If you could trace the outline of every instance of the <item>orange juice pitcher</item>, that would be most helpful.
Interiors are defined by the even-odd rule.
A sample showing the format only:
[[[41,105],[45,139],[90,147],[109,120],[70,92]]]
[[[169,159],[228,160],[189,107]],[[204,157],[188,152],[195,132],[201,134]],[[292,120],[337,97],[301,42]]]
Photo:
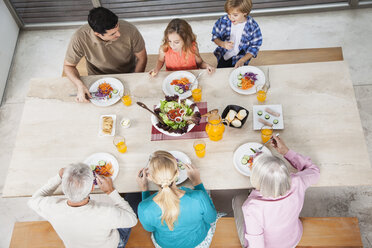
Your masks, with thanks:
[[[218,114],[218,110],[213,110],[206,114],[207,116],[207,120],[208,122],[206,126],[206,132],[211,140],[214,141],[218,141],[222,139],[225,128],[224,124],[223,124],[221,116]]]

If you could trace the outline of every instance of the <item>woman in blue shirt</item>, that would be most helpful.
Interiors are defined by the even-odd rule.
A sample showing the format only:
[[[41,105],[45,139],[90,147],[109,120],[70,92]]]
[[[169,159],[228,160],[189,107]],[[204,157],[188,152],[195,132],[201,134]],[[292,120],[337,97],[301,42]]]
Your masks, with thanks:
[[[155,247],[170,248],[208,247],[214,232],[213,223],[215,223],[217,218],[217,214],[214,206],[201,181],[199,171],[191,165],[186,165],[188,176],[194,187],[194,189],[183,187],[177,188],[176,181],[179,175],[176,159],[169,153],[165,151],[158,151],[153,154],[149,163],[149,169],[143,169],[138,173],[137,181],[142,191],[142,201],[139,205],[138,210],[138,216],[141,223],[145,230],[152,232],[152,237]],[[148,183],[147,178],[159,186],[159,191],[151,196],[148,190]]]

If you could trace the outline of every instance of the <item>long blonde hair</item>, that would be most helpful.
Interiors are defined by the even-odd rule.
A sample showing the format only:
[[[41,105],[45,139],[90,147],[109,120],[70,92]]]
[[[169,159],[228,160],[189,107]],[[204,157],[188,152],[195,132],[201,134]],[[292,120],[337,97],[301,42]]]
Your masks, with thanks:
[[[186,20],[176,18],[176,19],[171,20],[171,21],[166,28],[164,32],[164,35],[162,47],[164,52],[167,52],[169,48],[170,48],[169,43],[168,35],[172,33],[176,33],[180,36],[184,43],[183,48],[183,50],[187,56],[190,53],[196,54],[195,53],[194,45],[196,44],[196,36],[193,32],[191,27]]]
[[[171,187],[175,182],[179,175],[177,166],[177,162],[175,158],[169,152],[163,151],[155,151],[152,155],[149,165],[150,171],[150,179],[161,188],[158,193],[153,199],[162,210],[161,223],[163,224],[164,220],[171,232],[174,228],[174,223],[178,218],[180,212],[180,208],[179,206],[180,200],[176,193]]]

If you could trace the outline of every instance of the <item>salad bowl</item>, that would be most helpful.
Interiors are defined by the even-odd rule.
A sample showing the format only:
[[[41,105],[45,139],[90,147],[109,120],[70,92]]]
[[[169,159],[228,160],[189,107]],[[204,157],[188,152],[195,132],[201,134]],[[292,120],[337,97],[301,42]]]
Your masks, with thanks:
[[[166,96],[166,100],[161,100],[159,104],[156,106],[154,111],[160,116],[165,124],[160,123],[158,119],[153,115],[151,115],[151,121],[153,126],[160,132],[169,136],[181,136],[191,131],[194,126],[200,122],[201,116],[198,108],[195,103],[188,99],[184,100],[178,100],[178,96]]]

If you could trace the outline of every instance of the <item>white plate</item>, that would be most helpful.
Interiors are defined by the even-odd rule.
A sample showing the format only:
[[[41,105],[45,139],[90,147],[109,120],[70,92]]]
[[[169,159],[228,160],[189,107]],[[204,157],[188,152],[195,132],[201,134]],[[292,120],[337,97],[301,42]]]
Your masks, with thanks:
[[[246,143],[240,146],[234,153],[233,158],[233,162],[236,169],[242,174],[246,176],[250,176],[251,175],[251,171],[248,166],[249,165],[244,165],[241,163],[241,159],[246,155],[252,155],[254,154],[252,150],[250,148],[257,150],[258,148],[262,146],[262,144],[253,142],[249,142],[251,143]],[[265,154],[271,155],[272,154],[270,150],[264,146],[261,151]]]
[[[185,153],[178,151],[169,151],[174,157],[182,162],[187,164],[191,164],[191,160],[190,159]],[[182,170],[183,169],[178,168],[179,170],[179,177],[177,183],[176,181],[176,185],[183,183],[188,178],[187,173],[187,172],[186,168]]]
[[[164,93],[169,96],[178,95],[180,99],[185,99],[191,96],[192,95],[191,90],[189,90],[181,94],[175,91],[174,89],[174,85],[169,84],[175,79],[179,79],[178,80],[185,77],[192,83],[195,78],[196,78],[195,75],[187,71],[177,71],[170,74],[164,79],[162,87]],[[192,88],[193,89],[197,87],[198,82],[196,79],[195,83]]]
[[[119,167],[118,162],[114,156],[108,153],[94,153],[84,160],[84,164],[88,165],[91,169],[90,165],[98,165],[99,160],[103,160],[107,162],[111,162],[114,172],[111,178],[113,182],[117,176],[119,171]],[[95,185],[95,188],[99,188],[98,185]]]
[[[253,66],[244,66],[237,68],[230,73],[229,82],[231,88],[235,91],[240,94],[246,95],[255,94],[256,92],[256,86],[265,84],[265,76],[263,72],[258,68]],[[251,72],[257,74],[257,80],[255,81],[255,85],[249,89],[245,90],[240,89],[237,85],[238,83],[238,75],[241,74],[243,75],[248,72]]]
[[[112,94],[112,98],[108,99],[95,99],[93,98],[89,100],[94,104],[94,105],[103,107],[108,106],[115,104],[119,99],[120,101],[120,96],[124,91],[124,87],[122,83],[118,79],[109,77],[105,77],[98,80],[93,83],[89,89],[90,92],[94,92],[98,91],[98,87],[100,84],[105,82],[110,84],[112,88],[118,90],[118,94]]]
[[[158,125],[155,124],[159,123],[158,119],[153,115],[151,115],[151,120],[152,124],[156,129],[162,133],[167,135],[170,136],[181,136],[185,134],[185,133],[181,134],[177,133],[169,133],[169,132],[162,129],[156,126]],[[186,133],[187,133],[196,125],[194,124],[192,124],[188,126],[188,129]],[[185,103],[190,106],[190,105],[194,103],[190,100],[188,99],[187,98]],[[196,105],[193,112],[198,111],[199,111],[199,109]],[[160,106],[160,102],[159,104],[154,108],[159,108]]]
[[[97,134],[101,137],[108,136],[113,136],[115,135],[116,125],[116,115],[101,115],[99,121],[99,134]],[[112,132],[109,134],[104,134],[102,130],[103,121],[103,117],[111,117],[113,119],[113,123]]]
[[[259,118],[263,119],[267,121],[272,124],[273,124],[273,129],[277,130],[280,129],[284,129],[284,120],[283,116],[282,105],[280,104],[276,104],[278,105],[253,105],[253,113],[252,111],[253,119],[253,129],[256,130],[261,130],[262,126],[264,126],[264,124],[258,121]],[[265,111],[265,107],[266,109],[267,107],[275,111],[276,112],[280,113],[280,117],[276,117],[272,115]],[[258,111],[262,111],[263,113],[260,117],[257,113]],[[268,120],[264,118],[267,113],[270,117]],[[276,118],[279,122],[276,124],[273,123],[273,119],[274,121]]]

